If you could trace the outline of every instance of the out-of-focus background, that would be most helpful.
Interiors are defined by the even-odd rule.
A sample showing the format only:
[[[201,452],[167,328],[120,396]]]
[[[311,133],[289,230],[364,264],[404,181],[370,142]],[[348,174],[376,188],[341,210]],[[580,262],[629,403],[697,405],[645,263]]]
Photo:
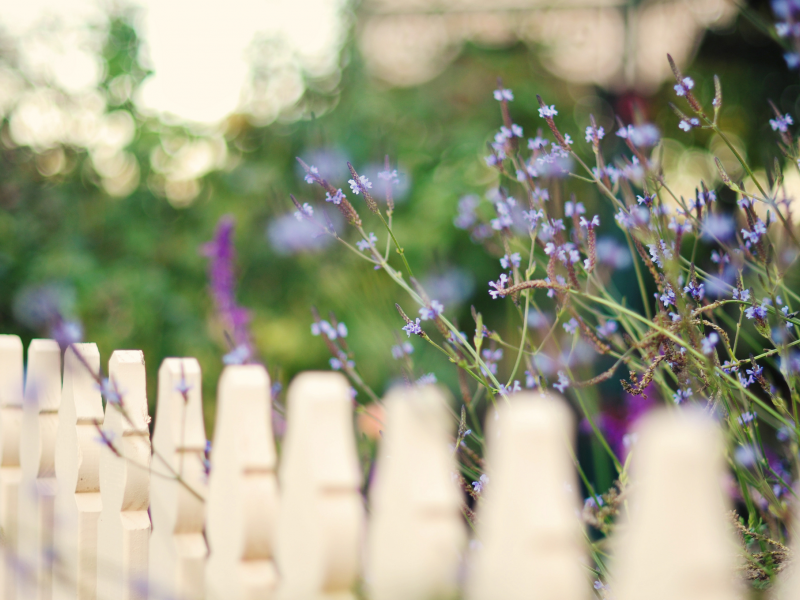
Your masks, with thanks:
[[[741,176],[729,151],[705,131],[681,132],[668,103],[674,96],[666,52],[697,80],[700,93],[709,97],[714,73],[721,77],[725,96],[724,129],[756,168],[763,169],[775,157],[768,98],[783,111],[797,116],[798,76],[787,69],[781,48],[764,24],[773,21],[768,1],[720,0],[365,0],[357,5],[343,0],[232,0],[226,1],[142,0],[125,4],[77,0],[1,0],[0,35],[0,332],[20,334],[26,341],[42,333],[41,305],[51,302],[83,324],[85,340],[98,342],[104,360],[117,348],[142,348],[148,361],[150,397],[154,401],[156,369],[164,356],[196,356],[203,366],[209,403],[227,346],[207,289],[206,260],[199,252],[223,214],[235,215],[240,282],[237,300],[252,312],[252,331],[257,349],[276,380],[285,382],[300,369],[328,368],[327,347],[310,333],[312,305],[348,324],[349,342],[365,380],[380,393],[400,374],[390,352],[402,323],[393,309],[396,301],[413,308],[387,277],[330,240],[314,237],[293,218],[289,194],[319,206],[324,194],[304,182],[296,155],[317,166],[324,175],[346,190],[348,160],[373,180],[387,154],[400,173],[395,228],[411,263],[431,293],[466,330],[471,304],[484,313],[490,328],[505,330],[509,304],[490,300],[485,283],[498,275],[497,261],[452,224],[460,196],[485,193],[497,179],[481,158],[501,120],[493,93],[499,76],[514,91],[513,116],[531,137],[543,123],[537,114],[536,93],[559,108],[559,124],[579,140],[591,114],[609,131],[615,130],[614,114],[631,123],[635,111],[662,129],[665,174],[679,192],[689,195],[698,183],[719,184],[711,154],[719,155],[734,176]],[[414,358],[453,386],[454,369],[418,342]],[[616,275],[618,288],[636,293],[624,265]],[[384,234],[363,205],[356,202],[369,230]],[[596,204],[595,192],[586,187],[582,202]],[[621,141],[611,134],[606,141],[610,155]]]

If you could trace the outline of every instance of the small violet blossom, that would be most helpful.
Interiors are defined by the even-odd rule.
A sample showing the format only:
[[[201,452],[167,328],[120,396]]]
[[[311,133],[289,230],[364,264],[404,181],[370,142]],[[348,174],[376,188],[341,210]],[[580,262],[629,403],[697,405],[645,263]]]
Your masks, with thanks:
[[[424,321],[429,320],[433,320],[440,316],[444,312],[444,307],[441,303],[434,299],[431,303],[430,307],[423,307],[419,309],[420,318]]]
[[[684,77],[679,83],[674,86],[675,91],[678,96],[685,96],[694,86],[694,81],[689,77]]]
[[[420,325],[420,318],[416,318],[415,322],[410,321],[401,329],[406,332],[409,338],[411,334],[422,335],[423,331]]]
[[[372,245],[376,244],[378,240],[374,232],[369,232],[367,240],[359,240],[356,244],[359,250],[364,251],[368,250]]]
[[[353,193],[357,195],[361,193],[362,189],[372,189],[372,184],[367,177],[359,176],[357,181],[354,179],[347,180],[350,186]]]
[[[710,354],[714,351],[714,347],[719,341],[719,335],[715,332],[711,332],[708,336],[701,340],[701,347],[704,354]]]
[[[493,96],[495,100],[500,101],[513,101],[514,99],[512,90],[508,89],[499,88],[493,92]]]
[[[503,256],[500,260],[501,266],[505,269],[510,269],[512,264],[516,268],[520,267],[521,259],[520,253],[516,252],[518,253],[507,254]]]

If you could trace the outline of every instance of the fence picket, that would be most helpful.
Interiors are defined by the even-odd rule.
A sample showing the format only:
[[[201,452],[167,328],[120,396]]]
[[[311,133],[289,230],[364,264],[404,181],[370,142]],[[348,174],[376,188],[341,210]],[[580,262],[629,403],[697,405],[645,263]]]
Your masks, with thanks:
[[[573,419],[563,399],[551,394],[543,395],[529,392],[513,395],[508,403],[501,404],[494,416],[488,416],[486,429],[488,482],[485,487],[485,502],[478,507],[478,540],[481,546],[473,552],[473,563],[468,579],[467,598],[471,600],[512,600],[534,598],[538,600],[580,600],[589,598],[590,585],[584,566],[584,544],[578,512],[579,502],[571,454],[574,436]]]
[[[204,536],[206,481],[204,462],[205,436],[202,408],[202,386],[200,365],[195,358],[166,358],[160,366],[155,426],[152,440],[154,455],[154,470],[168,474],[177,474],[183,483],[172,477],[154,477],[151,482],[150,511],[153,527],[150,543],[150,587],[156,590],[160,596],[182,600],[200,600],[204,598],[206,557],[208,552]]]
[[[0,546],[0,593],[5,600],[16,600],[17,594],[16,560],[19,487],[21,477],[20,464],[20,438],[22,418],[23,390],[23,346],[19,337],[14,335],[0,335],[0,527],[3,532],[3,542]]]
[[[219,381],[215,432],[212,449],[207,508],[207,536],[210,554],[207,569],[207,600],[267,600],[274,597],[278,577],[274,562],[274,537],[279,501],[275,469],[277,461],[271,426],[270,379],[262,365],[226,366]]]
[[[421,600],[451,598],[456,591],[459,564],[466,540],[465,527],[461,513],[462,496],[453,480],[457,468],[453,452],[447,447],[453,436],[451,419],[446,409],[446,398],[435,386],[395,388],[385,399],[386,412],[383,435],[370,493],[371,516],[368,529],[367,580],[371,600]]]
[[[137,350],[116,350],[109,361],[109,379],[114,382],[122,397],[122,410],[107,400],[103,428],[112,441],[115,451],[108,447],[102,449],[100,457],[100,482],[102,508],[98,524],[98,596],[105,599],[124,600],[144,600],[147,596],[147,585],[150,520],[148,514],[151,452],[148,425],[149,419],[146,392],[145,364],[143,353]]]
[[[281,490],[281,514],[279,519],[276,555],[282,579],[278,597],[282,600],[353,599],[352,589],[359,573],[360,544],[363,530],[364,509],[359,490],[360,475],[353,428],[352,402],[349,383],[341,373],[308,372],[298,375],[289,387],[287,402],[287,425],[279,474]]]
[[[64,374],[56,442],[55,471],[58,487],[55,500],[54,554],[57,560],[57,570],[54,582],[54,599],[59,600],[94,600],[96,596],[97,572],[97,525],[101,508],[99,465],[101,446],[98,442],[97,424],[102,424],[104,416],[101,396],[93,375],[100,372],[100,355],[95,343],[83,343],[68,347],[64,359]]]
[[[21,429],[20,450],[21,478],[19,491],[18,544],[20,564],[24,567],[23,575],[19,579],[19,594],[21,598],[46,600],[52,597],[54,506],[54,498],[57,485],[55,478],[55,447],[61,391],[61,352],[58,343],[53,340],[35,339],[29,344]]]
[[[632,487],[626,513],[630,518],[622,526],[614,545],[616,549],[611,594],[619,600],[663,600],[679,598],[683,600],[731,600],[743,597],[736,581],[737,549],[728,515],[729,508],[722,483],[725,470],[724,447],[720,429],[709,416],[690,411],[674,412],[659,411],[646,417],[639,434],[631,468]]]

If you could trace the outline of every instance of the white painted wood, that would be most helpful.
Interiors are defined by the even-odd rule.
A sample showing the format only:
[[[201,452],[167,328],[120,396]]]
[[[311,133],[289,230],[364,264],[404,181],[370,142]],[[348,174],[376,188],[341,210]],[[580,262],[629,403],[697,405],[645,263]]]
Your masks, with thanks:
[[[99,472],[99,460],[102,447],[98,441],[97,423],[102,425],[104,417],[101,396],[95,377],[100,371],[100,355],[95,343],[82,343],[69,346],[64,355],[64,373],[55,454],[55,472],[58,485],[55,500],[55,525],[54,540],[57,565],[54,587],[54,599],[59,600],[94,600],[96,596],[97,568],[97,525],[101,507]]]
[[[18,537],[19,559],[26,577],[19,577],[19,596],[24,599],[49,600],[52,596],[54,510],[54,500],[56,487],[55,470],[55,447],[61,391],[61,352],[58,343],[53,340],[35,339],[29,344],[23,407],[20,450],[21,479],[19,490],[19,508]]]
[[[166,474],[177,474],[180,478],[153,477],[151,481],[151,494],[150,511],[153,527],[150,543],[150,565],[149,574],[151,590],[162,597],[178,600],[200,600],[204,598],[206,557],[208,552],[204,536],[205,514],[204,500],[207,493],[207,484],[203,460],[206,442],[202,406],[202,385],[200,364],[193,358],[166,358],[159,369],[158,397],[153,438],[153,470]]]
[[[478,542],[482,545],[474,551],[466,593],[468,600],[588,600],[591,587],[585,564],[584,545],[578,513],[578,488],[570,452],[575,435],[573,420],[565,401],[556,395],[526,392],[512,396],[509,403],[500,403],[496,417],[490,413],[486,426],[488,482],[482,492],[482,501],[478,509]]]
[[[465,524],[461,512],[463,498],[452,477],[458,468],[451,448],[454,431],[454,424],[446,408],[446,398],[435,386],[396,387],[385,399],[385,426],[370,493],[370,518],[368,530],[367,574],[365,578],[372,600],[423,600],[452,598],[458,591],[457,579],[460,561],[466,540]]]
[[[272,434],[270,380],[265,368],[260,365],[226,366],[219,381],[214,439],[212,447],[207,509],[207,536],[210,553],[207,568],[207,598],[231,600],[270,600],[274,595],[279,580],[274,561],[274,541],[279,502],[279,497],[275,472],[277,458]]]
[[[638,440],[632,461],[630,497],[625,514],[630,516],[618,527],[618,536],[613,545],[615,552],[610,593],[616,600],[732,600],[744,597],[736,573],[738,552],[728,514],[730,508],[725,496],[725,464],[723,439],[717,424],[707,416],[690,410],[659,411],[646,417],[638,433]]]
[[[17,586],[16,569],[12,566],[16,562],[17,544],[19,485],[21,476],[20,463],[20,440],[22,417],[23,391],[23,346],[19,337],[14,335],[0,335],[0,526],[3,536],[3,541],[0,545],[0,596],[6,600],[15,600],[17,596]]]
[[[102,508],[98,524],[98,598],[112,600],[144,600],[147,596],[147,582],[149,555],[150,519],[148,515],[151,451],[148,424],[145,366],[143,352],[136,350],[118,350],[113,353],[109,362],[109,377],[117,386],[123,398],[122,409],[106,401],[104,429],[113,440],[118,456],[107,447],[103,447],[100,456],[100,482]]]
[[[349,384],[342,374],[328,372],[309,372],[298,375],[289,387],[287,405],[287,425],[279,474],[282,508],[278,526],[277,561],[282,579],[278,597],[282,600],[350,600],[354,598],[352,590],[359,574],[364,512],[363,502],[359,492],[360,472],[355,444],[352,403]]]

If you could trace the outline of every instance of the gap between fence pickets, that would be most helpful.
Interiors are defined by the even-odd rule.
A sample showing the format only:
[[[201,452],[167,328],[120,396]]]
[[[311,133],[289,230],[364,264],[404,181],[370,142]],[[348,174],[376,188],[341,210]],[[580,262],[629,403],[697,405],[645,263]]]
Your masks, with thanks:
[[[101,362],[95,344],[79,344],[66,350],[61,386],[61,351],[52,340],[33,340],[28,350],[27,380],[23,382],[23,347],[17,336],[0,336],[0,524],[3,528],[0,594],[8,599],[49,598],[275,598],[282,600],[354,598],[359,576],[362,538],[366,541],[363,585],[373,600],[418,600],[462,592],[468,600],[529,598],[531,588],[542,598],[581,600],[591,596],[572,455],[575,426],[566,401],[556,395],[533,392],[515,394],[487,417],[486,466],[489,479],[477,503],[477,541],[467,551],[461,496],[455,486],[457,464],[443,392],[431,386],[394,389],[387,397],[384,435],[370,488],[371,515],[366,537],[349,384],[339,373],[303,373],[288,389],[287,426],[280,470],[271,431],[270,380],[262,365],[227,366],[220,380],[211,474],[206,487],[200,366],[195,359],[168,359],[161,364],[151,472],[144,357],[140,351],[116,351],[109,360],[109,375],[123,396],[123,407],[102,403],[96,384]],[[610,544],[615,556],[604,593],[617,599],[734,600],[745,593],[736,583],[737,554],[726,516],[728,504],[719,481],[725,474],[725,449],[719,426],[700,413],[685,410],[650,414],[642,422],[631,467],[632,486],[618,535]],[[792,571],[778,589],[779,600],[798,598],[800,576]],[[105,443],[97,443],[99,427],[105,432]]]

